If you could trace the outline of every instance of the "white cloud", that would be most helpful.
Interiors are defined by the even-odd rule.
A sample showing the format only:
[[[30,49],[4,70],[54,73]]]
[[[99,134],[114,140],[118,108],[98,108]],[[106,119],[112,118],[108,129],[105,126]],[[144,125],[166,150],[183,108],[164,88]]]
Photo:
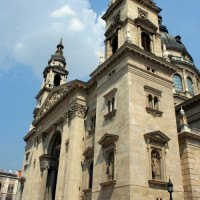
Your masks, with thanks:
[[[102,50],[104,45],[104,33],[105,25],[101,18],[91,8],[88,0],[62,0],[58,1],[50,0],[44,0],[40,2],[40,7],[34,3],[30,5],[30,1],[26,0],[13,1],[11,0],[3,0],[4,4],[4,8],[0,8],[0,23],[2,28],[0,30],[0,40],[1,44],[0,51],[0,70],[6,71],[15,66],[16,63],[21,63],[31,67],[37,76],[42,78],[42,72],[47,65],[51,55],[56,51],[56,47],[59,42],[61,36],[63,36],[64,51],[64,55],[67,61],[69,72],[69,79],[82,79],[88,75],[98,66],[99,60],[99,54]]]
[[[79,31],[83,29],[84,29],[84,24],[77,18],[72,18],[69,25],[69,29],[72,31]]]
[[[17,51],[22,49],[23,48],[23,44],[19,42],[18,41],[15,45],[14,50]]]
[[[62,17],[66,15],[75,15],[76,13],[72,10],[68,4],[65,5],[59,9],[58,9],[54,11],[49,15],[52,17],[56,17],[57,18]]]

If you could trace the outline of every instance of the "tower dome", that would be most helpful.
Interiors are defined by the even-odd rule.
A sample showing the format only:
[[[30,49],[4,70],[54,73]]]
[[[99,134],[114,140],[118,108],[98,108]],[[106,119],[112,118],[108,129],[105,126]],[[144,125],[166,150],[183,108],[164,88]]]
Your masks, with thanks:
[[[179,35],[175,37],[171,35],[167,32],[165,31],[161,31],[161,41],[162,45],[165,44],[167,50],[169,50],[176,51],[180,53],[180,55],[185,56],[187,55],[190,61],[193,62],[193,58],[192,57],[188,52],[185,46],[181,41],[181,37]]]

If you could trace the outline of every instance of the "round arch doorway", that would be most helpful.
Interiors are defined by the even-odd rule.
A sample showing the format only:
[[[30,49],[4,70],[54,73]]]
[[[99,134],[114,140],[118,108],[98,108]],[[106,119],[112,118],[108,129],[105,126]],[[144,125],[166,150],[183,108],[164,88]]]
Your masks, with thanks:
[[[48,176],[47,180],[46,191],[45,200],[55,200],[56,189],[57,179],[58,170],[59,162],[60,151],[61,143],[61,135],[62,134],[58,133],[52,138],[52,140],[50,143],[49,152],[48,152],[51,158],[50,164],[50,168],[48,171]]]

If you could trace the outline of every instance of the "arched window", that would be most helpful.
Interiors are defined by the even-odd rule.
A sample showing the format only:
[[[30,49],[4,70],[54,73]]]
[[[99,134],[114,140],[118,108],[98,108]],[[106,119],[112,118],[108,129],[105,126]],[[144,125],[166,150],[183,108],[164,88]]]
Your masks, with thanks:
[[[142,33],[141,37],[142,41],[142,46],[144,49],[145,50],[150,52],[150,36],[147,34],[143,32]]]
[[[152,95],[149,94],[148,97],[148,104],[150,108],[153,108],[153,102]]]
[[[156,97],[154,97],[154,108],[155,110],[159,110],[158,102],[158,98]]]
[[[113,96],[112,101],[112,112],[115,108],[115,98]]]
[[[178,91],[183,91],[182,79],[180,75],[176,74],[174,74],[174,82],[175,90]]]
[[[89,188],[91,189],[92,188],[93,180],[93,161],[90,165],[89,170]]]
[[[119,35],[115,36],[112,42],[112,50],[113,54],[117,51],[118,47],[118,36]]]
[[[193,84],[192,80],[189,76],[187,79],[187,81],[189,92],[193,95],[194,95]]]
[[[60,85],[61,77],[59,74],[56,74],[54,78],[54,86],[59,86]]]

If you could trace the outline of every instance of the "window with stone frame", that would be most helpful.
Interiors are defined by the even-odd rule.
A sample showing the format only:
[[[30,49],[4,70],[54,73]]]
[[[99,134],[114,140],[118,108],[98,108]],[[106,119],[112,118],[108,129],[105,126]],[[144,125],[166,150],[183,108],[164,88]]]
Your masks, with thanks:
[[[2,183],[0,181],[0,192],[2,188]]]
[[[191,78],[189,77],[187,77],[187,79],[188,89],[191,95],[194,95],[193,83]]]
[[[182,78],[181,77],[179,74],[174,74],[173,79],[174,77],[174,86],[176,91],[182,92],[183,90]]]
[[[160,131],[153,131],[155,132],[151,132],[144,135],[147,146],[148,157],[149,161],[149,184],[157,184],[161,185],[166,186],[167,178],[166,171],[166,167],[165,160],[166,150],[168,147],[168,143],[170,140],[170,138]]]
[[[82,181],[84,181],[83,186],[84,184],[83,188],[84,186],[83,192],[84,192],[86,196],[87,194],[87,193],[91,192],[93,183],[93,166],[94,152],[94,148],[90,147],[87,147],[83,153],[83,155],[85,158],[85,170],[86,168],[85,172],[86,172],[84,176],[84,180]]]
[[[116,143],[119,137],[118,135],[110,134],[107,133],[100,139],[99,144],[102,145],[103,155],[104,160],[103,165],[103,182],[99,184],[104,188],[108,186],[114,186],[116,183],[116,167],[115,169],[116,161]]]
[[[96,125],[96,109],[93,109],[93,110],[89,112],[89,117],[90,121],[89,122],[89,126],[88,133],[90,134],[94,134]]]
[[[150,35],[144,32],[141,33],[142,46],[145,51],[147,51],[151,52],[151,40]]]
[[[117,111],[116,104],[116,96],[117,88],[112,89],[109,93],[108,93],[105,95],[104,96],[106,104],[107,110],[107,114],[105,115],[104,116],[106,120],[111,118],[114,117]]]
[[[161,117],[163,112],[161,110],[161,97],[162,91],[156,89],[146,85],[144,87],[146,94],[146,110],[147,112],[155,117]]]
[[[119,34],[115,35],[111,41],[112,51],[113,55],[118,49],[118,35]]]

